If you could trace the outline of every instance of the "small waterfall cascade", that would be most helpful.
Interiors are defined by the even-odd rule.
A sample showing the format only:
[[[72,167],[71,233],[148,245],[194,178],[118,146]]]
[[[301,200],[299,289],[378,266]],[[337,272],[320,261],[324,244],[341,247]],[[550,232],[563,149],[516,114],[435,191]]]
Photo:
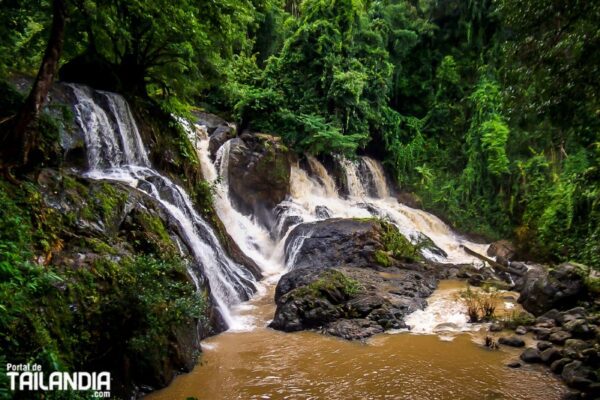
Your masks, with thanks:
[[[68,85],[72,90],[76,100],[74,107],[76,123],[84,134],[86,144],[89,169],[85,175],[91,179],[117,181],[128,185],[146,194],[156,200],[170,216],[178,228],[179,234],[189,248],[194,260],[189,267],[190,275],[198,287],[202,275],[208,280],[212,296],[219,311],[228,327],[235,329],[238,323],[231,312],[232,307],[250,298],[256,289],[254,276],[243,266],[235,262],[228,257],[211,226],[202,218],[194,208],[193,203],[184,189],[152,168],[138,128],[128,104],[122,96],[113,93],[97,91],[79,85]]]
[[[395,224],[406,237],[415,242],[425,235],[432,240],[435,245],[445,252],[447,257],[424,249],[424,256],[434,261],[453,264],[468,263],[480,264],[480,260],[464,252],[461,246],[465,246],[484,255],[488,246],[471,242],[453,232],[445,223],[435,216],[422,210],[414,209],[398,202],[395,198],[390,196],[391,191],[387,183],[381,164],[375,160],[367,157],[360,157],[355,161],[339,157],[337,160],[344,171],[349,191],[349,198],[343,198],[337,191],[331,196],[326,195],[328,191],[323,183],[324,179],[319,176],[314,177],[298,166],[292,166],[291,181],[291,198],[287,202],[285,210],[279,218],[294,218],[299,221],[308,222],[323,219],[316,210],[328,209],[329,217],[342,218],[359,218],[378,217],[386,219]],[[309,166],[320,175],[324,173],[334,182],[323,165],[313,157]]]
[[[357,198],[363,198],[368,197],[367,189],[361,180],[361,175],[359,169],[360,161],[358,160],[356,161],[350,160],[344,157],[338,157],[338,161],[341,165],[345,173],[346,183],[348,191],[350,197]]]
[[[377,198],[386,198],[390,196],[390,192],[387,184],[384,170],[380,163],[376,161],[369,157],[361,157],[361,160],[367,169],[370,176],[370,181],[374,187],[376,194]]]
[[[325,194],[329,197],[333,197],[337,196],[338,191],[335,182],[326,169],[314,156],[308,155],[307,160],[312,172],[316,175],[322,186],[325,190]]]

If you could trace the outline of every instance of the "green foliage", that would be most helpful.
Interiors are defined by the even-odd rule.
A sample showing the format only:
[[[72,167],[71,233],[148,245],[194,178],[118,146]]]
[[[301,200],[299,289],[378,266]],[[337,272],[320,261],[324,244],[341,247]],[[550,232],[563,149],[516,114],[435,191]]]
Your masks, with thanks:
[[[318,279],[303,287],[296,289],[293,293],[300,298],[311,296],[316,297],[327,296],[328,293],[338,290],[349,297],[353,297],[360,293],[363,289],[362,285],[357,281],[348,277],[342,272],[335,270],[327,270],[320,275]]]
[[[50,263],[53,254],[63,250],[65,234],[71,230],[70,219],[48,206],[35,186],[25,181],[19,188],[0,180],[0,347],[3,355],[13,363],[35,362],[42,364],[44,371],[67,370],[92,370],[109,365],[119,368],[117,359],[124,356],[138,360],[140,368],[158,363],[165,358],[176,328],[205,320],[207,299],[197,291],[186,275],[186,263],[171,252],[163,252],[115,257],[115,248],[102,238],[84,238],[81,243],[88,252],[95,252],[97,256],[74,269]],[[114,217],[117,202],[123,201],[123,194],[108,184],[100,185],[100,189],[93,193],[76,180],[65,176],[63,182],[66,191],[81,203],[95,204],[94,220],[107,221]],[[162,236],[161,240],[168,240],[168,235],[161,221],[149,215],[143,218],[148,234]],[[89,205],[78,204],[83,210]],[[74,239],[69,245],[78,245]]]
[[[392,264],[391,263],[390,257],[386,251],[380,250],[376,250],[374,253],[375,261],[380,265],[384,267],[388,267]]]
[[[599,78],[600,6],[594,2],[549,2],[541,0],[453,1],[363,0],[313,0],[278,2],[274,0],[176,1],[87,0],[69,3],[63,62],[86,55],[111,66],[104,77],[116,75],[122,90],[159,101],[163,114],[185,115],[191,102],[204,102],[237,119],[242,130],[248,128],[280,135],[292,151],[316,154],[344,154],[350,157],[361,151],[380,156],[404,189],[416,192],[426,208],[440,214],[460,230],[483,234],[491,238],[514,236],[525,255],[555,261],[575,259],[596,267],[600,264],[599,192],[600,132]],[[0,3],[0,77],[4,79],[13,72],[33,73],[38,67],[50,24],[50,1],[21,2],[10,0]],[[167,128],[153,136],[157,149],[170,148],[177,154],[170,163],[181,169],[186,162],[197,163],[196,153],[183,132]],[[63,125],[56,110],[48,110],[36,127],[43,132],[38,158],[46,163],[61,159],[53,146]],[[23,99],[3,83],[0,90],[0,127],[15,114]]]
[[[221,178],[219,176],[218,181],[214,182],[210,182],[205,180],[201,180],[197,186],[196,184],[195,193],[196,203],[200,208],[203,214],[206,215],[212,213],[212,207],[215,195],[217,194],[217,186]]]
[[[0,78],[4,78],[11,71],[18,70],[33,73],[39,64],[45,45],[44,41],[51,18],[50,1],[37,1],[27,2],[10,0],[0,3],[0,52],[3,56],[0,62]]]
[[[361,143],[362,143],[368,138],[364,135],[359,134],[343,135],[340,128],[327,122],[323,117],[316,115],[310,115],[303,114],[294,117],[297,124],[296,133],[302,132],[301,138],[296,145],[298,149],[315,155],[322,154],[330,154],[334,153],[341,154],[354,154]]]
[[[494,319],[496,307],[499,300],[499,293],[494,287],[485,287],[481,290],[473,289],[470,286],[458,293],[458,299],[464,303],[467,308],[467,314],[469,317],[470,322],[475,323],[482,321],[490,321]]]
[[[506,328],[513,329],[517,328],[519,326],[527,326],[532,325],[535,321],[535,317],[531,314],[525,311],[512,310],[510,314],[505,315],[503,318],[503,323]]]
[[[393,257],[402,260],[414,261],[422,259],[419,248],[411,243],[408,239],[401,234],[397,227],[390,223],[382,220],[379,221],[382,231],[382,236],[381,238],[385,251]],[[375,256],[379,259],[383,259],[383,254],[380,252],[376,252]],[[389,260],[387,260],[387,264],[389,265]],[[384,262],[382,265],[386,266]]]

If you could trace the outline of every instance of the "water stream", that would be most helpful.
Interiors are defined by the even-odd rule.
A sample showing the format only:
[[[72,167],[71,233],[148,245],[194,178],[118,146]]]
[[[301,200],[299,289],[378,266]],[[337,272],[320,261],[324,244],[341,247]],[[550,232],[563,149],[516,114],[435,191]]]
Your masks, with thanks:
[[[273,285],[266,296],[258,296],[249,302],[250,307],[244,312],[253,315],[259,327],[249,332],[227,332],[203,341],[203,352],[200,363],[192,372],[177,377],[170,386],[147,396],[147,400],[184,400],[191,396],[201,400],[232,399],[384,399],[433,400],[457,399],[466,400],[533,399],[558,400],[565,391],[564,386],[542,366],[526,366],[516,370],[508,368],[504,364],[518,358],[519,350],[503,347],[502,351],[489,351],[481,345],[484,333],[479,331],[455,335],[453,341],[448,341],[445,335],[392,334],[377,335],[366,342],[350,342],[312,332],[284,333],[264,327],[276,309],[272,300],[273,290]],[[447,298],[464,286],[464,282],[445,281],[433,295],[440,298]]]
[[[463,252],[462,245],[484,254],[487,246],[471,242],[455,233],[437,217],[399,203],[393,196],[381,164],[365,156],[357,160],[337,159],[344,173],[349,195],[343,196],[329,172],[316,158],[308,157],[309,170],[292,165],[290,195],[278,208],[277,232],[269,232],[252,217],[236,210],[228,195],[227,171],[231,141],[221,146],[213,163],[208,150],[209,140],[205,127],[185,125],[190,138],[196,145],[204,177],[214,185],[216,211],[239,248],[257,263],[265,275],[263,282],[256,282],[249,271],[229,258],[211,227],[194,208],[190,197],[182,187],[153,168],[129,106],[121,96],[80,86],[69,85],[77,100],[74,109],[77,124],[85,135],[89,168],[85,175],[92,179],[120,182],[148,195],[162,206],[193,256],[189,271],[198,286],[203,279],[208,280],[213,300],[230,330],[204,341],[201,362],[191,373],[179,377],[167,388],[149,395],[148,399],[186,399],[189,395],[201,399],[347,399],[354,398],[435,399],[452,398],[475,399],[500,399],[559,398],[563,385],[541,368],[527,366],[516,372],[503,365],[517,356],[516,350],[489,351],[472,342],[481,340],[480,327],[467,324],[465,311],[453,296],[465,283],[445,281],[431,298],[427,308],[407,317],[414,333],[392,332],[374,337],[365,343],[353,343],[309,332],[288,334],[265,328],[274,314],[273,291],[280,276],[294,264],[294,251],[300,247],[302,238],[285,255],[283,245],[291,229],[298,223],[336,217],[382,217],[395,224],[406,237],[415,242],[425,234],[442,252],[424,251],[426,258],[445,263],[476,263],[480,261]]]
[[[380,163],[366,157],[355,161],[338,159],[345,171],[350,194],[344,198],[326,168],[315,158],[307,157],[310,172],[295,164],[291,172],[291,196],[280,205],[278,231],[272,236],[250,216],[239,213],[229,200],[226,176],[229,142],[221,147],[213,164],[208,152],[208,137],[202,126],[189,134],[196,138],[204,176],[217,186],[216,209],[231,235],[245,252],[253,257],[267,275],[263,288],[251,301],[235,308],[235,317],[244,322],[244,331],[229,331],[204,341],[201,362],[191,373],[180,376],[167,388],[149,395],[150,400],[185,399],[190,396],[200,399],[443,399],[450,398],[473,399],[558,399],[564,390],[561,383],[541,367],[525,367],[518,371],[505,367],[506,363],[518,357],[518,350],[487,351],[482,345],[485,326],[469,324],[464,305],[455,299],[457,292],[466,287],[464,282],[444,281],[429,300],[429,307],[406,318],[413,332],[391,332],[373,337],[365,343],[353,343],[311,332],[283,333],[266,328],[275,311],[273,296],[276,280],[294,264],[295,252],[302,244],[302,236],[290,248],[286,266],[283,245],[290,230],[300,221],[308,222],[333,217],[383,217],[397,225],[405,236],[413,239],[424,233],[448,255],[424,254],[429,258],[448,263],[479,263],[461,249],[463,244],[484,254],[488,246],[470,242],[456,234],[434,215],[399,204],[392,196]],[[498,310],[514,308],[515,294],[506,293]],[[294,218],[295,224],[285,224],[286,218]]]

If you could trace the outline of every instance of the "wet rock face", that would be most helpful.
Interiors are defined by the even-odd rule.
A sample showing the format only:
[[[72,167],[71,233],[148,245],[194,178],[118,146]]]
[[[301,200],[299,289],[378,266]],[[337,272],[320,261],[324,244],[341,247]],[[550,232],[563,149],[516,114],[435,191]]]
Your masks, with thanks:
[[[487,251],[487,255],[491,257],[496,257],[496,261],[504,265],[513,260],[516,253],[515,246],[510,242],[506,240],[500,240],[492,243],[489,247]]]
[[[385,251],[381,222],[375,220],[335,219],[300,225],[291,232],[286,245],[286,254],[293,265],[293,270],[282,277],[276,289],[275,299],[278,306],[271,327],[286,331],[313,329],[350,340],[362,339],[388,329],[406,328],[404,321],[405,316],[426,306],[426,298],[431,295],[437,284],[436,268],[426,263],[403,263],[391,257],[387,258],[383,266],[378,260],[377,253]]]
[[[212,114],[204,112],[198,111],[193,111],[192,115],[196,118],[197,124],[205,126],[209,135],[212,135],[218,127],[223,126],[227,126],[227,122],[219,116]]]
[[[291,231],[285,243],[286,262],[290,262],[293,257],[293,268],[315,267],[320,268],[327,268],[339,266],[360,267],[373,267],[378,265],[375,252],[384,251],[383,234],[379,221],[372,219],[329,219],[329,220],[300,224]]]
[[[600,394],[599,372],[600,364],[600,348],[598,342],[600,338],[598,327],[600,320],[597,313],[591,312],[582,307],[576,307],[565,311],[550,310],[538,317],[529,329],[538,341],[535,348],[531,347],[526,349],[520,356],[523,361],[531,363],[542,363],[548,366],[552,372],[559,374],[566,384],[570,387],[577,390],[577,398],[597,398]]]
[[[548,270],[541,266],[535,266],[528,271],[522,279],[520,286],[521,293],[518,301],[521,303],[526,310],[536,315],[539,315],[554,308],[559,309],[567,309],[574,306],[576,302],[586,297],[586,293],[584,278],[581,274],[577,266],[568,263],[564,263],[552,269]]]
[[[54,268],[64,268],[69,270],[94,271],[97,260],[119,260],[138,255],[159,254],[166,259],[179,256],[177,228],[169,223],[169,219],[158,203],[136,190],[121,184],[87,180],[52,169],[44,169],[38,174],[37,183],[45,205],[61,216],[64,245],[48,260]],[[98,356],[88,368],[100,366],[112,372],[116,389],[127,392],[129,387],[135,385],[148,385],[155,388],[166,386],[180,370],[190,371],[195,364],[200,348],[200,339],[207,336],[209,331],[192,319],[172,326],[172,330],[167,339],[169,347],[168,351],[145,355],[144,359],[131,360],[122,350],[134,332],[125,326],[121,329],[102,328],[106,341],[89,340],[87,351]],[[133,310],[115,309],[114,314],[108,314],[115,325],[132,318]],[[193,288],[193,284],[186,272],[175,275],[164,276],[165,281],[172,281]],[[102,285],[102,277],[94,276],[102,298],[112,298],[111,284]],[[214,320],[221,318],[215,312],[207,318]],[[206,282],[201,278],[199,284],[205,288]],[[76,308],[70,311],[74,313],[80,312]],[[83,314],[77,318],[86,318]]]
[[[236,136],[236,131],[234,127],[228,124],[219,126],[210,134],[209,145],[209,154],[214,161],[217,152],[220,147],[226,142]]]
[[[364,338],[388,329],[398,329],[407,327],[403,320],[405,316],[426,306],[425,298],[431,294],[436,286],[436,279],[425,271],[411,270],[416,266],[412,266],[407,269],[400,267],[391,267],[384,273],[373,270],[353,267],[343,267],[325,270],[311,267],[297,269],[285,275],[278,285],[276,292],[277,310],[273,321],[270,326],[275,329],[286,331],[296,331],[310,329],[318,329],[325,333],[351,340]]]
[[[287,148],[281,143],[280,138],[263,134],[244,134],[238,138],[232,139],[229,154],[229,160],[228,177],[230,194],[238,209],[245,213],[251,214],[257,217],[266,227],[271,228],[274,223],[273,210],[277,204],[284,200],[289,192],[290,182],[290,164]]]

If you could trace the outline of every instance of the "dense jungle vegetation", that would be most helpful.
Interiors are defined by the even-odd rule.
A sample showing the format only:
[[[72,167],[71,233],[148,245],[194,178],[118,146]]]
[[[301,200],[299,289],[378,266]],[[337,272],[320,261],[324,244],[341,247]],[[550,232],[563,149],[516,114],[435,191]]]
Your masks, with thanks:
[[[44,99],[32,94],[18,112],[8,81],[17,74],[38,75],[39,81],[57,79],[53,70],[60,66],[60,78],[88,83],[96,87],[151,99],[170,112],[185,113],[194,104],[236,119],[243,127],[278,134],[296,151],[317,154],[371,154],[383,160],[403,189],[417,193],[426,209],[434,210],[460,229],[493,237],[511,237],[531,257],[555,261],[571,259],[598,266],[600,262],[600,68],[600,3],[589,0],[550,1],[534,0],[232,0],[217,1],[169,0],[144,1],[139,0],[5,0],[0,3],[0,72],[3,83],[1,122],[5,133],[12,125],[20,135],[5,135],[3,149],[14,149],[14,142],[20,142],[20,157],[9,163],[6,153],[2,165],[7,172],[32,162],[26,153],[40,141],[30,135],[31,121],[44,122],[36,106]]]

